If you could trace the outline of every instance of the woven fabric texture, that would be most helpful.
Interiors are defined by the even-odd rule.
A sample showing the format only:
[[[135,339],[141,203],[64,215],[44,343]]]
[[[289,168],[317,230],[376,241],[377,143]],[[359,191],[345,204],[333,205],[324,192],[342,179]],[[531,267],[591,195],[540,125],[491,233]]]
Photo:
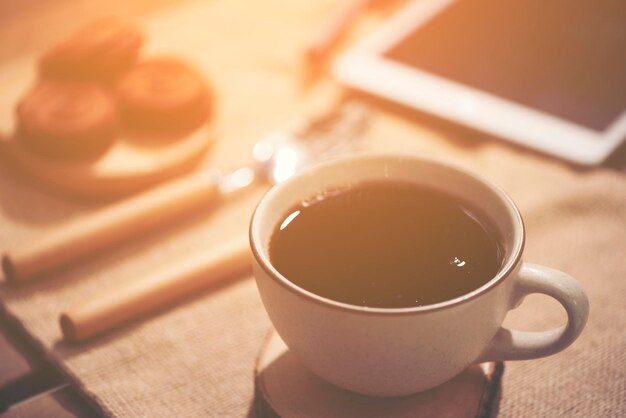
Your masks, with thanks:
[[[195,253],[212,250],[226,239],[245,234],[249,217],[264,188],[259,187],[214,209],[208,208],[183,222],[117,247],[94,258],[58,272],[37,283],[15,288],[1,284],[0,295],[5,308],[79,381],[85,391],[109,414],[122,417],[189,416],[248,416],[253,406],[253,361],[270,326],[251,277],[243,277],[198,294],[164,310],[87,343],[73,346],[63,343],[57,321],[60,311],[118,284],[127,282]],[[498,411],[500,417],[617,417],[626,415],[626,260],[626,181],[623,172],[608,168],[578,169],[565,163],[448,125],[368,97],[353,95],[379,110],[366,140],[368,150],[412,153],[449,160],[492,179],[507,191],[520,208],[527,228],[526,260],[563,270],[580,280],[590,297],[591,313],[586,330],[570,348],[552,357],[532,361],[507,363]],[[147,53],[171,52],[189,58],[209,74],[217,96],[215,120],[221,134],[219,140],[205,164],[225,168],[249,163],[252,144],[262,134],[294,116],[330,102],[342,89],[325,80],[304,94],[297,86],[298,55],[308,35],[332,8],[333,1],[310,2],[229,0],[190,2],[168,8],[141,21],[151,37]],[[0,251],[36,238],[44,228],[93,208],[87,205],[69,202],[44,191],[10,170],[0,169]],[[527,330],[542,330],[560,325],[566,317],[559,305],[548,298],[532,295],[506,318],[506,325]]]

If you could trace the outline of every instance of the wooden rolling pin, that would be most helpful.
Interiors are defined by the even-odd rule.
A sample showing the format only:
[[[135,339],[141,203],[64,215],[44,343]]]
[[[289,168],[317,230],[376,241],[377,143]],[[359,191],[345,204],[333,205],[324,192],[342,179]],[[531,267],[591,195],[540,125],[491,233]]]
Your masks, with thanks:
[[[2,265],[8,282],[17,283],[32,279],[110,246],[169,222],[179,219],[204,206],[210,206],[219,195],[216,191],[216,173],[212,170],[204,170],[167,183],[137,195],[44,231],[41,236],[21,247],[6,251],[2,257]]]
[[[77,342],[102,333],[145,314],[156,310],[213,285],[226,278],[249,271],[251,267],[248,240],[236,239],[221,246],[178,263],[156,273],[115,288],[104,290],[102,295],[86,301],[62,313],[60,317],[60,325],[65,339],[71,342]]]

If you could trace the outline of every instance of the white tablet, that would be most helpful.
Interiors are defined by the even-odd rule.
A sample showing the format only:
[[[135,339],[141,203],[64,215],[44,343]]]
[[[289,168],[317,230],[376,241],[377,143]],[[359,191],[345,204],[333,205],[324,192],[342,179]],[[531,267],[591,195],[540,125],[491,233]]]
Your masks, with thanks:
[[[626,1],[598,0],[417,0],[406,7],[363,43],[348,52],[333,67],[333,74],[343,83],[495,135],[577,163],[590,165],[600,163],[626,138]]]

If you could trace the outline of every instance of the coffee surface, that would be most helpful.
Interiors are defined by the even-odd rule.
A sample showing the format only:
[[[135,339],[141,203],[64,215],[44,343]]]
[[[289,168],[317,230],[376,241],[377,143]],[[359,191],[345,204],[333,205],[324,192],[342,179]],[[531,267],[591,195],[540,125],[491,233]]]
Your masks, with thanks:
[[[270,261],[282,275],[297,285],[318,295],[338,301],[361,306],[389,308],[411,307],[437,303],[463,295],[483,285],[495,276],[502,263],[502,253],[493,229],[461,201],[437,190],[409,183],[381,181],[361,184],[350,188],[330,190],[310,198],[290,210],[276,227],[271,238],[269,250]]]

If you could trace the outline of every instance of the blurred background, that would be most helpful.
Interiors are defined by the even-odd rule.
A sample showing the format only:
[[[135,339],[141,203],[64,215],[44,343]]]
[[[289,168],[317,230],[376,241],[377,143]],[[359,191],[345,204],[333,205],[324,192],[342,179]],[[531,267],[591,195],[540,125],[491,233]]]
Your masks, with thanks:
[[[38,51],[54,39],[59,39],[104,14],[111,14],[132,17],[147,13],[160,7],[178,1],[174,0],[140,0],[132,1],[114,0],[110,1],[92,0],[81,1],[63,0],[26,0],[17,2],[6,0],[1,0],[0,5],[0,37],[3,41],[0,46],[0,60],[5,60],[26,54]]]

